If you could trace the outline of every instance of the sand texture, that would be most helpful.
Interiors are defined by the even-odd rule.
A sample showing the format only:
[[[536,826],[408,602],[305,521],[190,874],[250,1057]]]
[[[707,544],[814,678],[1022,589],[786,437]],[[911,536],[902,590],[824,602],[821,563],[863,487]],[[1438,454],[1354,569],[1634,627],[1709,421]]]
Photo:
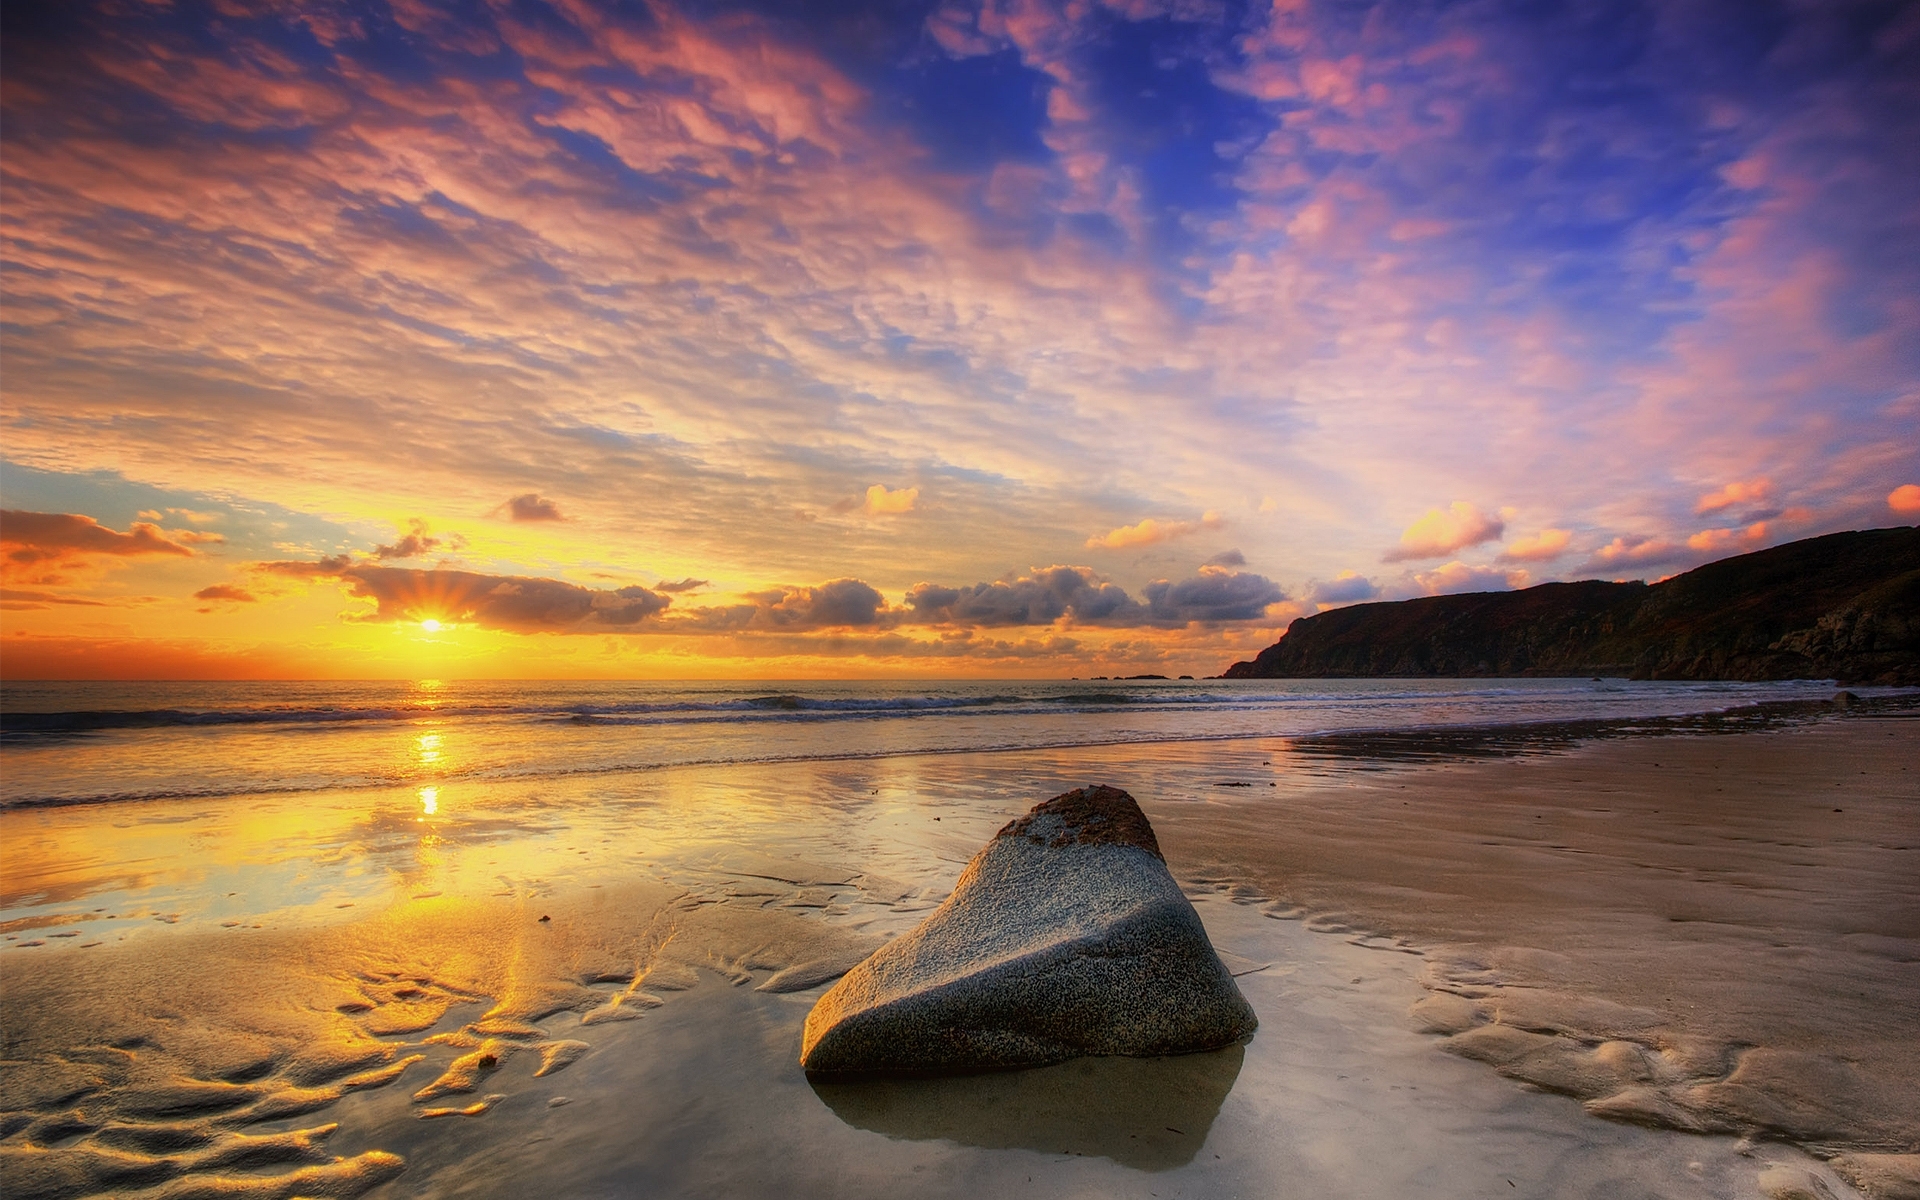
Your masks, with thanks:
[[[1000,831],[968,864],[950,896],[916,928],[886,945],[835,983],[810,1012],[802,1034],[801,1063],[813,1075],[979,1070],[1042,1065],[1085,1055],[1174,1055],[1222,1047],[1253,1033],[1255,1017],[1216,954],[1196,913],[1167,870],[1149,825],[1131,795],[1106,786],[1063,792]]]
[[[1706,1197],[1919,1195],[1920,990],[1920,722],[1853,715],[1801,728],[1725,736],[1631,738],[1483,760],[1270,741],[891,758],[797,766],[697,768],[538,785],[447,785],[425,811],[410,789],[0,813],[0,1190],[13,1197],[692,1195],[1110,1195]],[[1174,1058],[1095,1058],[1000,1075],[810,1084],[798,1061],[805,1016],[834,979],[941,908],[977,849],[1040,796],[1105,779],[1140,797],[1171,871],[1261,1027],[1244,1045]]]
[[[1920,721],[1889,716],[1737,737],[1678,737],[1599,742],[1562,754],[1482,762],[1432,761],[1379,772],[1333,772],[1282,797],[1222,802],[1208,821],[1157,822],[1171,853],[1189,855],[1285,896],[1315,927],[1357,935],[1386,930],[1429,951],[1415,1020],[1454,1052],[1537,1086],[1577,1097],[1599,1116],[1684,1130],[1767,1134],[1831,1151],[1912,1152],[1920,1142],[1920,936]]]

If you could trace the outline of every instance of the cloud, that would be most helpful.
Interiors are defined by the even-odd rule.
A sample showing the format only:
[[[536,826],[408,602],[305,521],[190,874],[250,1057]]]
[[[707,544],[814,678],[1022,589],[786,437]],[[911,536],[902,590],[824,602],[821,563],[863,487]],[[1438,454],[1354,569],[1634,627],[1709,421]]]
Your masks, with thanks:
[[[693,591],[710,586],[708,580],[689,577],[675,581],[660,581],[653,585],[654,590],[669,594],[679,594]]]
[[[1585,569],[1601,569],[1671,563],[1685,553],[1681,547],[1670,541],[1661,538],[1616,536],[1611,542],[1594,552]]]
[[[905,600],[917,623],[980,627],[1051,624],[1064,620],[1072,624],[1109,627],[1162,626],[1259,620],[1268,606],[1286,599],[1284,591],[1265,577],[1217,566],[1203,566],[1195,576],[1176,581],[1156,580],[1145,585],[1138,600],[1088,567],[1056,565],[1009,579],[958,588],[921,583],[909,591]]]
[[[1497,539],[1504,534],[1504,522],[1498,517],[1485,514],[1468,501],[1456,501],[1447,509],[1432,508],[1403,532],[1399,547],[1383,556],[1383,561],[1393,562],[1445,556],[1466,547]]]
[[[591,589],[549,578],[485,574],[460,570],[399,568],[353,562],[344,555],[313,562],[272,562],[256,564],[256,569],[274,574],[305,578],[335,578],[347,585],[351,596],[375,601],[375,610],[361,619],[379,622],[412,622],[430,619],[518,633],[598,633],[628,631],[668,608],[671,598],[638,585],[609,590]]]
[[[1505,591],[1527,586],[1530,576],[1525,569],[1505,571],[1483,566],[1472,566],[1456,560],[1427,572],[1417,573],[1412,577],[1425,595],[1437,595],[1484,591]]]
[[[1142,614],[1142,607],[1120,587],[1107,581],[1089,567],[1055,565],[1010,579],[959,587],[945,587],[929,583],[918,584],[907,593],[906,602],[919,621],[978,627],[1051,624],[1065,617],[1081,623],[1101,623]]]
[[[1761,548],[1769,537],[1769,522],[1760,520],[1742,528],[1716,528],[1699,531],[1687,539],[1687,546],[1699,552],[1717,554],[1742,553]]]
[[[24,565],[97,556],[121,557],[158,556],[192,557],[195,553],[185,542],[209,540],[207,535],[171,534],[148,522],[134,522],[125,534],[114,530],[85,515],[8,510],[0,511],[0,549],[10,563]]]
[[[138,519],[158,523],[166,520],[169,515],[193,524],[208,524],[223,520],[225,513],[202,511],[170,505],[164,512],[158,509],[145,509],[136,514]]]
[[[1210,557],[1203,565],[1221,567],[1234,567],[1246,565],[1247,560],[1244,554],[1238,549],[1228,549]]]
[[[441,545],[441,539],[429,535],[427,523],[417,518],[410,522],[411,531],[408,535],[391,545],[377,545],[371,556],[377,560],[409,559],[429,553]]]
[[[354,565],[353,556],[347,552],[311,561],[298,560],[261,562],[253,564],[253,570],[294,578],[324,578],[341,576]]]
[[[1208,623],[1259,620],[1265,615],[1267,607],[1288,599],[1283,590],[1263,576],[1210,566],[1201,568],[1197,576],[1177,581],[1158,580],[1141,589],[1156,623]]]
[[[561,521],[566,519],[554,501],[541,497],[538,493],[530,492],[512,497],[501,506],[510,520],[520,522]]]
[[[1208,511],[1197,521],[1161,521],[1154,518],[1147,518],[1133,525],[1115,528],[1104,534],[1088,538],[1084,545],[1088,548],[1121,549],[1160,543],[1188,536],[1206,530],[1218,530],[1225,526],[1225,519],[1218,512]]]
[[[1565,553],[1571,542],[1571,532],[1563,529],[1547,528],[1532,536],[1519,539],[1509,544],[1498,556],[1502,561],[1519,562],[1547,561],[1558,557]]]
[[[228,584],[215,584],[197,591],[193,598],[204,601],[219,601],[243,603],[254,603],[258,601],[257,596],[241,587]]]
[[[913,510],[920,491],[918,487],[890,490],[881,484],[874,484],[866,490],[863,508],[868,516],[902,514]]]
[[[10,588],[0,588],[0,609],[17,610],[39,609],[52,605],[91,607],[112,607],[107,602],[86,598],[42,591]]]
[[[1773,485],[1767,477],[1757,477],[1747,481],[1734,481],[1715,491],[1700,497],[1695,507],[1696,514],[1706,514],[1738,505],[1754,504],[1766,501],[1772,493]]]
[[[1343,570],[1331,581],[1310,583],[1306,598],[1309,602],[1324,607],[1375,599],[1381,594],[1381,589],[1369,579],[1352,570]]]
[[[1367,513],[1416,513],[1443,495],[1498,498],[1644,536],[1614,558],[1676,553],[1701,522],[1676,523],[1733,464],[1768,464],[1782,494],[1840,522],[1859,480],[1910,480],[1916,366],[1914,122],[1895,26],[1835,19],[1832,6],[1689,5],[1682,20],[1604,21],[1595,5],[1382,7],[1313,0],[1256,8],[1168,2],[861,7],[856,38],[828,5],[799,22],[760,5],[596,4],[467,6],[455,20],[347,23],[325,6],[114,5],[73,0],[60,55],[39,53],[30,24],[8,55],[8,457],[76,480],[117,471],[133,492],[109,513],[212,507],[209,491],[355,523],[520,494],[558,520],[553,494],[593,497],[538,547],[488,546],[488,570],[539,574],[609,564],[640,580],[646,553],[732,581],[866,579],[893,597],[914,579],[994,579],[1011,564],[1066,562],[1120,514],[1231,512],[1246,552],[1320,579],[1395,541]],[[798,520],[858,480],[909,477],[940,498],[914,511],[927,560],[903,562],[887,521]],[[304,531],[276,539],[329,549],[363,543]],[[1478,552],[1440,536],[1423,566]],[[1733,506],[1722,526],[1770,518]]]
[[[1904,484],[1894,489],[1887,497],[1887,504],[1892,511],[1903,516],[1913,516],[1920,515],[1920,485],[1912,484]]]
[[[671,629],[691,631],[775,631],[793,633],[833,628],[868,628],[884,624],[888,612],[884,597],[873,587],[858,579],[844,578],[813,586],[788,586],[744,594],[747,603],[709,606],[691,610],[676,618]]]

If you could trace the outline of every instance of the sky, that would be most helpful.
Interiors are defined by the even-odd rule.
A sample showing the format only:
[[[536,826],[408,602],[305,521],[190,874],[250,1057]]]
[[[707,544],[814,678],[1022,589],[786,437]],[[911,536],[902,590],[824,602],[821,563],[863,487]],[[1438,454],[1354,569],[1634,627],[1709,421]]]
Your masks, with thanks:
[[[0,14],[0,670],[9,678],[768,678],[1214,674],[1327,606],[1587,578],[1655,580],[1714,559],[1826,532],[1920,522],[1920,3],[1742,0],[921,2],[9,0]]]

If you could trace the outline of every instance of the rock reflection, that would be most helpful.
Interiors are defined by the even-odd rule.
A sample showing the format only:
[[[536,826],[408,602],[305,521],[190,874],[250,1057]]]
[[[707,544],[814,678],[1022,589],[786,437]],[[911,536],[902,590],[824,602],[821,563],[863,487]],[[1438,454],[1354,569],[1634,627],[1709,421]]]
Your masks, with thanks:
[[[946,1139],[974,1147],[1102,1156],[1136,1170],[1164,1171],[1193,1161],[1241,1071],[1245,1045],[1237,1044],[1218,1051],[1162,1058],[1088,1057],[1044,1068],[965,1076],[812,1083],[815,1093],[847,1124],[896,1138],[913,1140]]]

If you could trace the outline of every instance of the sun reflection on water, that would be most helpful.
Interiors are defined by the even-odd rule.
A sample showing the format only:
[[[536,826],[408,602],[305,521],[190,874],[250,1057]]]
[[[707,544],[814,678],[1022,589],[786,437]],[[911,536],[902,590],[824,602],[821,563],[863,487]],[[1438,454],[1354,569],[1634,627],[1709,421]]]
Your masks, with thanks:
[[[437,814],[439,789],[433,786],[425,786],[418,789],[418,797],[422,806],[423,816],[432,816]]]

